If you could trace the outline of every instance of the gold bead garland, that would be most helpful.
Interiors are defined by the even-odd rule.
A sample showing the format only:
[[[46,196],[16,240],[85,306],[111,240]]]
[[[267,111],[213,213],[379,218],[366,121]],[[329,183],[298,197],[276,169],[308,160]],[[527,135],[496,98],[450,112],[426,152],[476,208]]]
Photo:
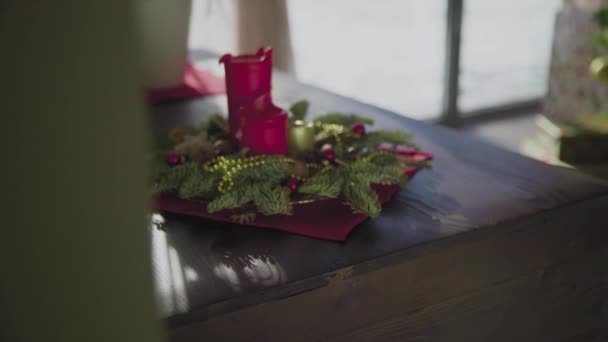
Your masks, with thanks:
[[[230,159],[220,156],[206,163],[203,168],[207,172],[214,172],[221,171],[222,177],[218,185],[218,191],[221,193],[231,190],[234,185],[234,182],[232,176],[238,172],[249,167],[260,166],[264,161],[258,156],[247,158],[240,158]]]
[[[224,193],[231,190],[234,185],[233,177],[239,172],[245,169],[253,167],[258,167],[266,163],[267,156],[257,156],[242,158],[227,158],[223,156],[220,156],[204,164],[203,169],[207,172],[221,172],[222,176],[217,188],[220,193]],[[288,158],[280,157],[279,160],[290,162],[294,161]]]
[[[341,144],[340,134],[344,133],[344,126],[336,124],[326,124],[318,122],[315,122],[315,125],[320,128],[325,133],[332,136],[336,139],[336,144]]]
[[[334,137],[336,146],[335,145],[336,150],[342,150],[342,141],[341,136],[345,131],[345,127],[341,125],[337,124],[330,124],[318,122],[315,122],[315,126],[321,129],[323,133]],[[326,161],[324,161],[326,167],[329,163]]]
[[[203,169],[207,172],[221,172],[221,178],[218,184],[217,189],[220,193],[224,193],[233,189],[234,185],[234,177],[242,170],[254,167],[258,167],[266,163],[267,156],[257,156],[237,158],[227,158],[223,156],[219,156],[204,164]],[[315,125],[321,129],[326,134],[333,136],[336,140],[337,147],[342,144],[340,135],[344,133],[344,126],[337,124],[328,124],[316,122]],[[321,168],[321,172],[325,172],[332,168],[329,164],[323,166],[312,163],[306,163],[309,168]],[[291,176],[301,182],[306,180],[309,177],[303,177],[292,173]],[[279,157],[280,160],[290,163],[295,163],[294,159],[283,157]]]
[[[376,152],[372,154],[368,154],[368,155],[363,157],[364,160],[368,161],[375,157],[376,157],[380,155],[387,155],[394,156],[395,154],[391,152],[382,150],[377,150],[379,151],[374,151]]]
[[[344,126],[338,124],[334,124],[322,123],[317,121],[315,124],[318,128],[319,127],[325,131],[332,134],[340,134],[344,132]]]

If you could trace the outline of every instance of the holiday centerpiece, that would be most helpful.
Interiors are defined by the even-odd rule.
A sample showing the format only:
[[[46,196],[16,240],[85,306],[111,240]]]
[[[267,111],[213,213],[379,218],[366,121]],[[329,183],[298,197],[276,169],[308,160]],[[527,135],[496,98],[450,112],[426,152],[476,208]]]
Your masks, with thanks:
[[[373,120],[356,114],[328,113],[307,121],[309,104],[306,100],[298,101],[287,110],[278,107],[273,103],[271,93],[272,52],[271,48],[262,48],[256,54],[236,56],[226,55],[219,60],[225,65],[229,118],[217,114],[210,117],[198,127],[176,127],[168,133],[169,147],[163,154],[164,158],[154,174],[154,207],[164,211],[287,231],[310,236],[335,240],[344,240],[352,228],[369,217],[375,217],[381,212],[381,206],[420,169],[429,167],[431,156],[419,150],[408,132],[383,130],[368,131],[367,127],[373,125]]]

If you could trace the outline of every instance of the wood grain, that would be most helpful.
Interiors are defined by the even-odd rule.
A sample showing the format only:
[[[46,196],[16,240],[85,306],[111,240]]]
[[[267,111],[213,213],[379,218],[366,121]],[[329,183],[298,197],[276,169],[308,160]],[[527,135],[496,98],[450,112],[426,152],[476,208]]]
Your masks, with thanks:
[[[590,341],[602,337],[601,329],[605,324],[608,317],[602,312],[608,303],[607,299],[608,285],[602,278],[608,275],[604,262],[608,257],[608,250],[604,249],[599,252],[588,254],[580,258],[489,286],[451,299],[427,306],[420,310],[391,318],[331,339],[331,341],[455,341],[567,341],[573,339],[577,341]]]
[[[247,339],[308,341],[340,336],[354,330],[349,336],[381,336],[386,329],[386,338],[399,333],[406,341],[418,336],[427,340],[450,340],[429,333],[436,325],[458,336],[469,336],[473,341],[476,335],[499,337],[505,329],[523,329],[517,316],[525,317],[529,326],[522,334],[543,333],[547,321],[571,319],[584,327],[572,332],[578,332],[589,325],[599,330],[599,313],[591,311],[591,322],[587,316],[578,318],[580,311],[595,310],[608,298],[605,288],[608,269],[604,267],[608,245],[608,230],[596,223],[603,219],[608,197],[599,200],[582,203],[563,210],[545,213],[533,218],[495,227],[490,231],[479,231],[407,250],[400,255],[393,255],[380,269],[375,261],[341,269],[325,275],[326,283],[320,288],[258,305],[173,330],[172,337],[175,341],[194,341],[200,336],[233,340]],[[584,299],[573,311],[552,309],[556,304],[567,307],[571,296],[574,302]],[[512,318],[500,318],[503,312],[489,310],[504,304]],[[498,330],[488,327],[483,317],[504,328]],[[459,333],[455,322],[467,322]],[[229,329],[237,321],[241,330]],[[579,292],[591,291],[590,298]],[[584,220],[574,214],[585,213]],[[543,300],[530,301],[538,296]],[[443,319],[453,314],[453,319]],[[555,310],[555,316],[547,315]]]
[[[318,240],[274,231],[171,215],[154,216],[163,222],[161,230],[152,226],[150,231],[157,289],[162,314],[171,330],[175,341],[195,341],[200,337],[237,339],[248,337],[299,340],[334,337],[351,332],[379,336],[382,324],[401,317],[403,322],[420,310],[489,288],[543,271],[605,248],[608,238],[603,228],[608,192],[608,184],[568,169],[549,166],[483,143],[476,139],[445,128],[429,125],[295,81],[284,74],[275,73],[273,95],[276,102],[283,105],[304,98],[310,100],[312,116],[331,111],[353,112],[373,117],[377,128],[411,130],[422,148],[435,154],[434,169],[420,172],[405,190],[399,192],[376,219],[367,221],[353,231],[346,242],[340,243]],[[158,105],[153,108],[152,121],[156,134],[164,134],[170,127],[199,123],[211,114],[222,110],[224,98],[220,96],[193,101]],[[424,337],[425,325],[415,331]],[[530,284],[531,280],[521,280],[519,284]]]

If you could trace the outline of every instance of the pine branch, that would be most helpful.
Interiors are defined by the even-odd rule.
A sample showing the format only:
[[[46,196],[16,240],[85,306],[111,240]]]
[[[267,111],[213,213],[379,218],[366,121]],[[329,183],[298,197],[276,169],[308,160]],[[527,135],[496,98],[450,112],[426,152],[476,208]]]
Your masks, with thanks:
[[[348,182],[344,190],[344,195],[347,201],[347,204],[357,213],[362,213],[372,218],[378,216],[381,210],[376,192],[371,189],[368,183],[362,180],[350,178],[352,179]]]
[[[243,192],[238,190],[234,190],[222,194],[217,197],[211,201],[207,205],[207,210],[209,213],[213,213],[225,210],[241,208],[248,204],[251,200],[251,198],[243,195]]]
[[[290,197],[290,192],[287,188],[274,186],[270,184],[259,187],[254,196],[253,201],[259,211],[265,215],[280,215],[278,214],[288,215],[292,215],[292,207]]]
[[[305,120],[308,110],[309,106],[309,102],[306,100],[300,100],[292,105],[289,109],[289,110],[292,114],[293,121],[294,120]]]
[[[411,134],[401,131],[391,131],[384,130],[380,131],[375,131],[367,133],[363,135],[352,143],[357,148],[363,148],[365,147],[370,149],[375,150],[377,146],[383,143],[387,143],[401,145],[406,145],[416,149],[419,147],[413,142],[413,138]]]
[[[152,190],[156,193],[169,192],[176,191],[179,187],[185,178],[189,177],[192,173],[200,172],[200,168],[198,163],[194,162],[189,162],[169,168],[166,168],[162,170],[157,178]]]
[[[208,119],[208,120],[202,123],[197,130],[198,132],[203,131],[207,131],[210,136],[218,134],[222,134],[224,135],[228,134],[229,130],[228,123],[225,117],[220,114],[212,114]]]
[[[374,122],[373,119],[357,115],[358,114],[346,114],[342,113],[332,112],[333,113],[328,113],[318,117],[314,121],[315,123],[324,124],[335,124],[340,125],[345,127],[349,127],[358,122],[368,125],[373,125]]]
[[[255,211],[249,211],[243,213],[235,214],[230,217],[231,219],[237,221],[241,224],[248,224],[254,221],[256,217],[257,216]]]
[[[291,165],[286,159],[275,157],[267,157],[269,158],[264,158],[262,164],[251,168],[247,168],[237,172],[233,177],[234,185],[236,187],[246,187],[252,184],[263,182],[272,183],[277,185],[287,178],[291,172]]]
[[[412,163],[408,163],[408,166],[412,166],[421,169],[432,169],[433,162],[431,161],[433,160],[425,160],[421,161]]]
[[[363,161],[368,160],[372,166],[368,166],[370,168],[364,171],[369,175],[367,179],[370,183],[389,184],[397,184],[404,188],[407,185],[408,181],[404,175],[404,171],[407,166],[400,161],[394,153],[383,151],[376,151],[361,159]]]
[[[204,173],[200,170],[197,171],[190,174],[184,178],[178,189],[178,196],[185,199],[198,198],[203,198],[207,199],[212,198],[217,191],[217,183],[220,178],[218,174]]]
[[[232,190],[224,193],[207,204],[207,210],[211,213],[225,210],[242,208],[252,204],[260,212],[264,215],[276,215],[281,214],[288,215],[292,213],[292,208],[289,190],[285,187],[273,182],[268,182],[264,183],[251,183],[240,187],[236,187]]]
[[[318,173],[304,182],[298,189],[298,193],[309,195],[317,197],[334,198],[338,197],[342,191],[343,186],[345,181],[343,172],[337,168],[333,168],[327,171]]]
[[[367,161],[358,160],[350,166],[350,177],[355,177],[368,184],[372,183],[383,184],[401,184],[404,178],[403,173],[403,167],[398,162],[392,165],[380,166]]]

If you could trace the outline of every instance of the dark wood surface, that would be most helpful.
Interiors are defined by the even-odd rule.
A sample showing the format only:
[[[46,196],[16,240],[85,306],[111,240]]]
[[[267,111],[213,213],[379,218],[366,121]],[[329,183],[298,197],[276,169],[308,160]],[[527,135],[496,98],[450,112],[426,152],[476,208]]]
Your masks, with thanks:
[[[380,216],[357,227],[344,243],[325,241],[274,231],[170,215],[154,215],[154,221],[164,221],[160,230],[154,224],[150,228],[155,279],[162,315],[167,321],[174,341],[194,341],[202,337],[237,339],[255,336],[269,339],[311,340],[352,334],[366,339],[427,337],[431,340],[445,340],[447,332],[482,339],[501,331],[506,334],[508,325],[495,327],[495,322],[472,322],[473,317],[504,317],[515,320],[514,326],[551,324],[550,313],[576,309],[574,305],[599,300],[598,319],[604,304],[606,271],[601,262],[607,255],[608,184],[568,169],[550,166],[486,144],[472,137],[444,128],[418,122],[385,110],[299,83],[277,72],[273,85],[274,100],[282,105],[304,98],[312,102],[311,113],[316,114],[332,111],[352,112],[374,117],[377,128],[401,129],[414,132],[421,147],[435,155],[434,170],[424,170],[386,206]],[[172,126],[199,123],[208,115],[225,109],[222,96],[185,102],[158,105],[153,108],[152,123],[156,134],[163,134]],[[559,294],[571,301],[551,310],[547,305]],[[564,279],[589,279],[570,293]],[[504,303],[514,300],[515,296],[527,300],[495,310]],[[582,326],[571,334],[585,333],[591,328]],[[544,316],[530,303],[543,304]],[[516,319],[525,311],[529,316],[524,323]],[[448,325],[440,332],[433,330],[439,323]],[[562,315],[552,320],[559,324]],[[538,292],[544,285],[548,292]]]

